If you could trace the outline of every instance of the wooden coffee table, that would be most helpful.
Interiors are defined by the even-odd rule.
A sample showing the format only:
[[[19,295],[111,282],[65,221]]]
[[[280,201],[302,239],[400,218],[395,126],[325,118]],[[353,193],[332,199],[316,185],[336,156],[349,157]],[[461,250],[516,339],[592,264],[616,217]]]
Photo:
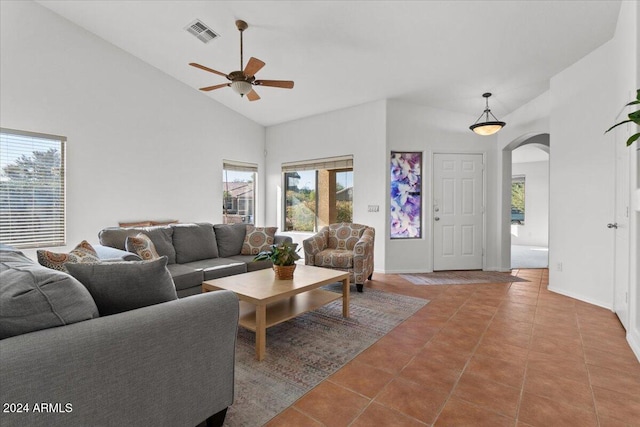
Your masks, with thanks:
[[[335,300],[342,298],[343,317],[349,317],[349,294],[350,290],[349,273],[341,271],[304,265],[297,265],[293,280],[276,280],[272,269],[265,269],[203,282],[201,291],[231,290],[237,295],[240,301],[239,325],[256,333],[256,360],[263,360],[266,352],[266,328],[276,325],[306,312],[314,310]],[[317,288],[336,282],[342,282],[342,295]]]

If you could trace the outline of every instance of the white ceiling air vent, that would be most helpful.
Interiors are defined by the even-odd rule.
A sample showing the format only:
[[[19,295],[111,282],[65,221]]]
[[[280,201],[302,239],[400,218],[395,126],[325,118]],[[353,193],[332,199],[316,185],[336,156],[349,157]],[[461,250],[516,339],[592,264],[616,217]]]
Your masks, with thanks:
[[[201,21],[197,19],[184,28],[191,34],[195,36],[204,43],[206,43],[220,36]]]

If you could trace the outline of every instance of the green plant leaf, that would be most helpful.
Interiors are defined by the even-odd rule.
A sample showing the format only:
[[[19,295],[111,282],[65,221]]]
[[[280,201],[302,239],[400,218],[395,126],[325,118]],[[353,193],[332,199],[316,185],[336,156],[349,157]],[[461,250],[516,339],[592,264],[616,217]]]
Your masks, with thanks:
[[[610,131],[616,127],[629,122],[633,122],[633,120],[627,120],[623,121],[614,125],[604,132],[606,133]]]
[[[631,145],[640,137],[640,133],[637,133],[633,135],[627,140],[626,145],[627,147]]]

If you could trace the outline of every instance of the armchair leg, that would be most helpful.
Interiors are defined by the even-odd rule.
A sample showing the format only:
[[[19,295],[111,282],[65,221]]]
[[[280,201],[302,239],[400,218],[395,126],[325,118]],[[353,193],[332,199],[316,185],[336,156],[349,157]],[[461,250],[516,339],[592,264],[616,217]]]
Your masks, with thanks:
[[[226,415],[227,409],[229,408],[226,408],[207,418],[206,422],[206,426],[209,427],[220,427],[223,425]]]
[[[368,280],[372,280],[372,274],[374,273],[371,273],[368,278]]]
[[[362,293],[363,291],[363,284],[356,284],[357,292],[358,292]]]

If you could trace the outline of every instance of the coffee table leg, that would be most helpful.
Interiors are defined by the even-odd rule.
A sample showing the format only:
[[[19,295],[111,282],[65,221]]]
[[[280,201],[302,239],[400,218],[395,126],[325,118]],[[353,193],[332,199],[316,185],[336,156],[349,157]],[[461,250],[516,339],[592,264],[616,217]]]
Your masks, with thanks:
[[[349,304],[350,286],[350,282],[348,277],[342,281],[343,285],[343,317],[348,318],[349,316]]]
[[[264,359],[266,351],[266,305],[256,305],[256,358],[259,362]]]

